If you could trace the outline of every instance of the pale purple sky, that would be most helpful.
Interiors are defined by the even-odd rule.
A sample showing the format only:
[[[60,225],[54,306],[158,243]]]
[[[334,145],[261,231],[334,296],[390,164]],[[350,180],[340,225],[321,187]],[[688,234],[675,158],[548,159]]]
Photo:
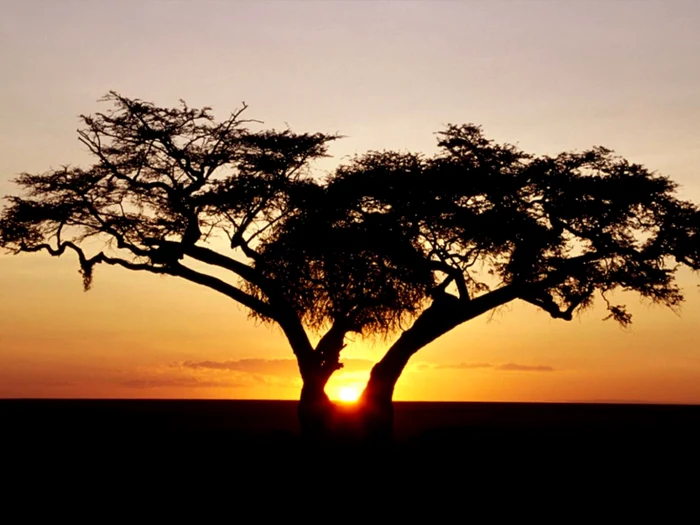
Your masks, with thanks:
[[[3,79],[0,89],[0,177],[25,169],[42,169],[48,163],[74,162],[79,146],[74,135],[78,114],[97,109],[96,99],[110,89],[165,105],[183,98],[193,105],[210,105],[223,115],[245,100],[250,106],[249,114],[276,126],[289,125],[298,130],[338,131],[349,136],[333,150],[339,155],[374,148],[431,149],[435,143],[432,133],[448,122],[474,122],[483,125],[490,136],[544,152],[603,144],[665,171],[700,190],[691,174],[700,159],[700,1],[450,1],[275,1],[59,1],[4,1],[0,21],[0,61]]]

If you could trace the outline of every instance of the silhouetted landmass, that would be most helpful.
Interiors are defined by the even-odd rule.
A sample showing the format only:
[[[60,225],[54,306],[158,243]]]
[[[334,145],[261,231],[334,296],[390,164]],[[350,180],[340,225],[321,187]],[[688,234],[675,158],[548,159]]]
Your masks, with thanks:
[[[72,435],[144,435],[155,433],[175,435],[183,433],[222,433],[235,440],[294,446],[299,441],[299,424],[296,412],[298,401],[238,400],[120,400],[0,399],[0,416],[5,437],[32,435],[50,435],[56,438]],[[402,447],[441,446],[459,446],[475,437],[536,433],[544,435],[577,437],[582,433],[604,439],[624,434],[643,432],[688,433],[700,431],[700,405],[561,403],[437,402],[396,402],[394,445]],[[339,410],[352,411],[355,407],[348,405]]]
[[[327,449],[311,448],[300,436],[296,401],[89,400],[0,400],[4,477],[19,489],[35,486],[41,480],[52,479],[51,489],[74,490],[76,477],[99,494],[112,484],[112,495],[120,498],[120,504],[131,504],[135,498],[153,498],[169,486],[175,486],[189,502],[193,490],[215,490],[244,508],[260,500],[247,501],[243,494],[262,497],[279,487],[291,494],[313,487],[315,495],[333,494],[373,500],[384,491],[394,495],[399,488],[422,491],[421,500],[445,509],[472,501],[494,513],[493,503],[475,501],[479,494],[498,495],[506,508],[524,512],[514,498],[533,497],[531,511],[554,504],[558,492],[582,499],[586,507],[598,508],[605,497],[615,497],[636,487],[663,487],[685,479],[679,472],[692,472],[700,430],[700,406],[573,404],[395,402],[394,444],[375,448],[363,441],[350,442]],[[399,510],[410,513],[414,503],[404,495]]]

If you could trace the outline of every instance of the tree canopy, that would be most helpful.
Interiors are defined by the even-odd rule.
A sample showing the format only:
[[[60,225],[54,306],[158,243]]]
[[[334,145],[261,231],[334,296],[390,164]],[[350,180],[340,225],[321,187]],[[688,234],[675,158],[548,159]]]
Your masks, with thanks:
[[[634,291],[644,298],[674,308],[684,300],[673,276],[681,265],[700,269],[700,214],[696,205],[676,198],[677,185],[668,178],[615,155],[601,146],[577,153],[563,153],[554,157],[528,155],[510,144],[500,145],[485,138],[479,126],[450,126],[439,134],[439,153],[430,158],[410,153],[370,152],[339,168],[329,183],[323,205],[310,215],[308,229],[322,229],[328,239],[365,231],[362,243],[373,244],[395,263],[394,271],[415,272],[416,282],[425,283],[423,300],[445,294],[464,304],[497,290],[509,288],[513,296],[542,308],[556,318],[570,320],[575,312],[591,305],[596,292],[605,300],[611,318],[625,325],[632,320],[624,305],[609,304],[607,297],[613,290]],[[325,248],[299,238],[297,227],[285,231],[278,243],[290,247],[284,265],[289,274],[313,271],[317,262],[330,256]],[[347,265],[339,274],[350,275],[352,264]],[[297,268],[289,269],[290,261],[296,261]],[[289,281],[305,288],[303,281]],[[274,243],[266,249],[278,249]],[[276,258],[268,263],[274,267]]]

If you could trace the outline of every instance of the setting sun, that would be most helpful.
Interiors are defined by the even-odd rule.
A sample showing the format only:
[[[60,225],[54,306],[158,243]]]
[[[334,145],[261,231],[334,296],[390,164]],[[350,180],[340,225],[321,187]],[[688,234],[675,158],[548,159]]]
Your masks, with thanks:
[[[339,399],[344,402],[356,402],[359,396],[359,392],[358,389],[354,387],[350,387],[346,386],[339,389]]]

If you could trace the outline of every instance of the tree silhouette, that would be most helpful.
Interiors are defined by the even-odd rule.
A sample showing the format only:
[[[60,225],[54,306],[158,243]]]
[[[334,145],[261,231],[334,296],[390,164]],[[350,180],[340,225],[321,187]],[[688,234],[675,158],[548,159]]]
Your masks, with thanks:
[[[399,335],[373,369],[359,405],[361,430],[383,440],[391,433],[393,390],[410,357],[423,347],[464,322],[520,298],[557,318],[571,320],[576,312],[591,305],[597,293],[605,303],[611,318],[626,326],[632,319],[624,306],[610,303],[614,290],[633,291],[653,302],[676,308],[683,299],[674,277],[679,265],[700,269],[700,213],[695,205],[675,197],[676,184],[602,148],[552,157],[527,155],[511,145],[494,144],[475,126],[450,126],[438,136],[439,153],[429,158],[411,153],[373,152],[357,157],[321,182],[312,176],[310,164],[327,153],[327,145],[338,136],[248,129],[257,122],[240,118],[246,106],[217,123],[208,108],[163,108],[111,92],[104,100],[114,105],[108,112],[83,117],[79,137],[96,159],[89,169],[66,167],[41,174],[21,174],[16,181],[23,195],[10,196],[0,218],[0,245],[15,253],[45,251],[57,257],[69,250],[77,254],[86,291],[91,285],[95,265],[104,264],[182,278],[217,291],[245,306],[252,315],[280,326],[296,357],[303,382],[299,406],[302,435],[312,440],[324,438],[333,418],[333,407],[323,390],[332,374],[343,366],[339,359],[348,333]],[[233,281],[216,276],[228,271]],[[314,347],[308,334],[320,336]]]

